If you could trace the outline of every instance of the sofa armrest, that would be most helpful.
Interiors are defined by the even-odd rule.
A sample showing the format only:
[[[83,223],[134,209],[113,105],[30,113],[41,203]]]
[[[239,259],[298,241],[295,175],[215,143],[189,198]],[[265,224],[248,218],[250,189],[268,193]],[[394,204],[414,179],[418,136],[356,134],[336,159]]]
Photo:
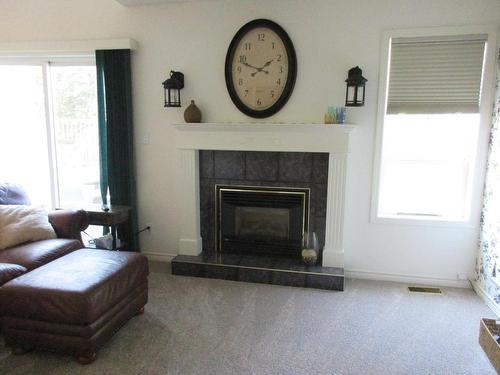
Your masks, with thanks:
[[[20,265],[8,263],[0,263],[0,286],[17,277],[27,272],[26,268]]]
[[[83,244],[81,236],[81,232],[87,228],[89,224],[88,213],[83,210],[58,210],[48,213],[49,220],[59,238],[73,239],[77,239]]]

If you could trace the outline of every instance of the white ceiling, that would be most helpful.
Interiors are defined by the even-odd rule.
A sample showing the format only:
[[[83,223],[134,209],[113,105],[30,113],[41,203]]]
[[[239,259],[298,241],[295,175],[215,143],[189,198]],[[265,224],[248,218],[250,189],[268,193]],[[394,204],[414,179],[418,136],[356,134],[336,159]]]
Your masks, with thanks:
[[[183,2],[204,1],[212,1],[210,0],[116,0],[116,1],[125,6],[138,6],[142,5],[161,4],[168,3]]]

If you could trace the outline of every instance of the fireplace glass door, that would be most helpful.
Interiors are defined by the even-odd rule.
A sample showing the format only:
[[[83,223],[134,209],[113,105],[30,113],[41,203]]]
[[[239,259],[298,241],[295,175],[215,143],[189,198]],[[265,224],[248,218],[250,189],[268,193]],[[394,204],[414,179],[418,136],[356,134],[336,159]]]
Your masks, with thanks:
[[[300,256],[301,244],[304,232],[308,231],[309,223],[309,189],[291,188],[249,187],[220,185],[216,185],[216,248],[219,252],[245,254],[284,255],[296,257]]]

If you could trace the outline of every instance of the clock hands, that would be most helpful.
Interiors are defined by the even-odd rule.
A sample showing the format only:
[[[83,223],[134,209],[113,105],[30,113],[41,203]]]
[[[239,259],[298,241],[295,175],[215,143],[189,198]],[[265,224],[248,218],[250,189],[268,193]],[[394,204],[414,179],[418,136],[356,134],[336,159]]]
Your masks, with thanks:
[[[262,72],[266,74],[269,74],[269,72],[265,70],[262,69],[264,68],[259,68],[258,70],[252,73],[251,74],[252,77],[254,77],[257,73]]]
[[[252,77],[256,75],[258,72],[262,72],[266,74],[270,74],[268,73],[270,72],[263,69],[265,68],[271,64],[274,60],[274,59],[267,61],[262,67],[258,68],[254,68],[256,67],[253,68],[257,70],[251,74]]]
[[[275,59],[273,59],[269,61],[264,64],[262,68],[269,66],[274,60]]]
[[[243,65],[247,66],[256,70],[256,72],[251,73],[251,75],[252,77],[260,71],[265,72],[263,73],[269,74],[269,72],[262,69],[264,68],[259,68],[245,62],[242,62]]]
[[[259,68],[256,67],[248,63],[244,62],[242,62],[242,64],[248,67],[258,70]]]
[[[275,60],[273,59],[268,61],[261,67],[256,67],[246,62],[242,62],[243,65],[251,68],[256,70],[255,72],[251,73],[251,76],[254,77],[257,73],[262,72],[266,74],[270,74],[268,73],[270,72],[263,69],[267,67]]]

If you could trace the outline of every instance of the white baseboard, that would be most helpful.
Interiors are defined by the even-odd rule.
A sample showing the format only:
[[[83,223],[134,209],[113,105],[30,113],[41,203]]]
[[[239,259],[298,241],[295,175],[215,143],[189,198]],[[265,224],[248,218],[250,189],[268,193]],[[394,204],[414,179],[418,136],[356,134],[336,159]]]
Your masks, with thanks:
[[[143,251],[142,254],[146,256],[149,260],[153,261],[164,262],[171,262],[171,260],[178,254],[158,252]]]
[[[477,294],[487,305],[496,315],[496,316],[500,318],[500,307],[486,292],[476,281],[470,281],[472,287]]]
[[[461,280],[423,276],[373,272],[361,270],[347,269],[346,268],[345,273],[346,278],[373,280],[389,281],[410,284],[465,288],[471,288],[471,283],[472,283],[472,287],[499,316],[500,318],[500,308],[495,303],[479,286],[467,280]],[[149,260],[163,262],[170,262],[178,254],[161,252],[144,251],[141,253],[148,257]],[[494,305],[497,310],[495,311],[493,307]],[[486,301],[488,297],[490,301]]]
[[[462,280],[442,278],[425,276],[384,273],[373,272],[361,270],[345,269],[345,275],[347,278],[389,281],[402,283],[423,285],[451,287],[470,288],[470,284],[468,280]]]

